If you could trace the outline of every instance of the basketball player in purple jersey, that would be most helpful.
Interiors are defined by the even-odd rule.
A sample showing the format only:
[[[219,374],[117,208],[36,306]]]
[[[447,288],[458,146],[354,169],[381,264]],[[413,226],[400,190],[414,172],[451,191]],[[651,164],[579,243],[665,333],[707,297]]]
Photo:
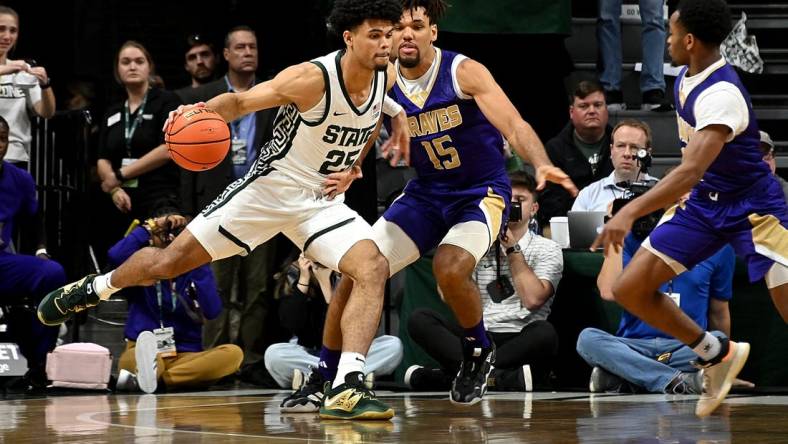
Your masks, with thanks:
[[[774,303],[784,320],[788,321],[788,238],[785,227],[788,222],[788,212],[780,186],[772,175],[759,150],[759,132],[748,94],[735,71],[720,55],[719,46],[731,29],[730,13],[724,0],[683,0],[670,18],[669,53],[676,64],[685,66],[675,83],[675,101],[683,156],[681,164],[647,193],[625,206],[606,225],[592,247],[601,246],[618,251],[635,220],[669,204],[691,189],[691,197],[687,202],[666,212],[660,224],[643,243],[614,286],[613,295],[623,307],[649,324],[671,335],[692,347],[699,357],[696,364],[705,369],[704,393],[698,402],[695,413],[699,416],[707,416],[724,400],[733,381],[748,357],[750,345],[705,333],[665,295],[657,291],[660,285],[710,256],[726,243],[730,243],[740,257],[746,261],[751,282],[765,278]]]
[[[506,220],[511,196],[511,186],[504,167],[503,142],[505,137],[516,152],[535,167],[540,190],[549,181],[561,184],[574,195],[577,191],[568,176],[551,164],[537,135],[523,119],[484,66],[462,55],[434,47],[432,43],[437,37],[436,22],[447,6],[442,0],[403,0],[403,17],[394,29],[393,47],[398,51],[397,80],[389,95],[405,108],[411,135],[410,159],[418,177],[409,182],[403,193],[374,225],[375,241],[388,261],[392,275],[436,247],[433,270],[443,295],[465,332],[463,341],[464,359],[450,391],[450,401],[459,404],[474,404],[482,398],[494,358],[494,345],[488,338],[483,324],[480,293],[471,275],[477,263],[498,237]],[[339,326],[345,300],[353,281],[343,277],[327,312],[320,366],[303,387],[281,403],[284,411],[314,411],[322,393],[321,380],[342,380],[342,363],[335,374],[342,335]],[[508,260],[525,260],[518,250],[511,249]],[[322,403],[331,403],[327,395]]]

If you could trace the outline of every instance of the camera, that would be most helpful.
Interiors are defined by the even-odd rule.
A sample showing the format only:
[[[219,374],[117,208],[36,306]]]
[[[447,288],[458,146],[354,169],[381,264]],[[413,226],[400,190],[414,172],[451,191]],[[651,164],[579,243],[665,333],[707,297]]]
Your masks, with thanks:
[[[522,203],[518,201],[514,201],[510,203],[510,208],[508,222],[520,222],[522,219]]]
[[[612,215],[614,215],[628,203],[644,194],[656,184],[656,181],[633,182],[626,181],[615,184],[625,190],[623,197],[615,199],[612,206]],[[644,216],[638,219],[634,222],[631,230],[634,236],[639,240],[644,240],[656,226],[664,213],[664,209],[660,209]],[[651,157],[649,151],[642,149],[637,152],[637,159],[640,166],[640,172],[644,174],[647,173],[647,169],[651,164]]]

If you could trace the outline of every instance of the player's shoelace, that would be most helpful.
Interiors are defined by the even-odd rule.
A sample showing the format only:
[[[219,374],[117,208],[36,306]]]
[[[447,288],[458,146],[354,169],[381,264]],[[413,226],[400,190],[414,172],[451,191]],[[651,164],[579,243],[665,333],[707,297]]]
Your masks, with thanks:
[[[76,285],[62,293],[64,294],[58,299],[65,302],[63,309],[67,312],[73,311],[74,312],[79,312],[88,308],[87,301],[87,296],[79,293],[80,285]]]

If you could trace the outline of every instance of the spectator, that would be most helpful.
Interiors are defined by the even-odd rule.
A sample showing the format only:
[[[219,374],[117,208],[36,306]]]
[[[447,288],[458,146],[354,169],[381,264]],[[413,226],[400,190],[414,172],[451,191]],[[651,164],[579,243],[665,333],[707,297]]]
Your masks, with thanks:
[[[204,85],[214,80],[214,74],[217,67],[217,62],[214,45],[206,40],[199,34],[193,34],[187,37],[186,41],[188,48],[185,54],[184,70],[189,74],[191,81],[189,85],[181,89],[174,92],[180,96],[186,90]]]
[[[19,31],[19,16],[12,8],[0,5],[0,82],[3,86],[0,91],[0,116],[4,117],[10,126],[9,143],[6,161],[26,170],[30,157],[30,146],[32,137],[30,115],[33,114],[48,119],[54,115],[56,107],[55,98],[46,69],[36,65],[34,61],[14,60],[8,59],[9,53],[15,48]]]
[[[608,123],[608,114],[602,86],[592,81],[581,81],[577,86],[570,101],[569,112],[570,120],[562,131],[546,143],[546,150],[553,164],[567,173],[580,190],[591,183],[605,177],[613,171],[610,155],[610,148],[612,127]],[[539,226],[547,226],[551,217],[565,216],[574,203],[574,198],[560,186],[548,184],[540,199],[540,209]]]
[[[219,317],[207,323],[204,330],[206,348],[229,342],[232,337],[229,308],[235,300],[240,304],[240,323],[238,327],[237,341],[244,351],[244,365],[261,363],[266,346],[262,327],[267,314],[267,306],[265,299],[274,270],[275,243],[270,241],[259,246],[246,256],[234,256],[211,263],[225,309]],[[182,177],[183,208],[187,216],[195,216],[223,192],[228,185],[246,174],[265,143],[271,140],[276,109],[268,109],[248,114],[230,123],[232,138],[232,152],[214,169],[199,173],[183,172]],[[256,33],[250,28],[243,25],[230,29],[225,38],[224,57],[228,64],[228,73],[221,78],[200,87],[181,92],[185,103],[206,101],[221,93],[246,91],[258,83],[255,73],[258,66],[258,55]]]
[[[550,362],[557,352],[558,338],[554,327],[546,320],[563,270],[563,258],[561,248],[554,242],[528,230],[529,222],[538,211],[536,186],[533,177],[523,172],[511,173],[513,207],[520,202],[523,216],[518,220],[512,210],[506,233],[480,261],[476,268],[474,279],[481,293],[483,308],[483,319],[492,341],[497,348],[491,380],[493,388],[501,390],[532,390],[534,381],[546,383]],[[428,369],[415,364],[406,371],[405,382],[415,389],[437,390],[449,387],[462,359],[461,339],[464,330],[455,322],[447,320],[433,311],[421,309],[411,314],[408,325],[408,331],[413,340],[441,365],[441,369]]]
[[[240,348],[229,343],[205,351],[201,346],[203,320],[214,318],[221,312],[221,301],[216,290],[216,284],[209,267],[204,265],[171,280],[162,280],[151,286],[130,288],[125,292],[129,302],[129,313],[124,332],[127,344],[119,360],[120,372],[117,385],[118,390],[141,390],[150,394],[163,384],[169,389],[185,387],[206,387],[226,376],[233,374],[238,370],[243,357]],[[164,248],[186,224],[186,219],[174,209],[162,208],[160,216],[149,219],[112,247],[109,252],[109,261],[112,266],[117,266],[138,250],[147,247]]]
[[[644,122],[627,118],[618,123],[611,133],[612,142],[610,146],[611,157],[614,170],[610,175],[591,184],[581,189],[572,207],[572,211],[603,211],[610,212],[610,206],[615,199],[625,197],[626,188],[619,185],[623,182],[656,182],[657,179],[647,174],[639,156],[640,150],[646,150],[650,156],[652,139],[650,127]]]
[[[10,129],[7,121],[0,115],[0,305],[15,305],[27,303],[37,303],[49,292],[65,284],[66,280],[65,272],[60,264],[50,258],[45,246],[43,235],[43,223],[40,226],[38,249],[33,256],[13,253],[11,241],[15,227],[36,215],[38,206],[34,180],[28,172],[3,160],[8,150]],[[46,327],[35,318],[32,311],[18,310],[14,306],[14,310],[10,315],[6,313],[12,335],[17,341],[23,354],[28,362],[29,371],[22,380],[25,387],[31,386],[41,388],[45,387],[47,382],[45,367],[47,353],[53,349],[57,340],[58,328]]]
[[[773,174],[781,186],[787,203],[788,203],[788,183],[780,176],[776,172],[776,161],[774,153],[775,149],[774,143],[769,134],[763,131],[760,131],[760,144],[759,146],[763,155],[763,159],[769,166]]]
[[[99,140],[99,159],[97,164],[102,190],[110,195],[112,202],[118,210],[140,220],[155,212],[159,206],[178,207],[179,170],[170,160],[163,138],[162,128],[169,112],[181,104],[175,94],[152,86],[151,79],[155,72],[153,61],[148,51],[139,42],[127,41],[120,47],[115,60],[115,78],[125,88],[126,100],[110,106],[102,122]]]
[[[325,316],[333,291],[333,284],[338,280],[331,270],[313,262],[301,255],[298,260],[288,265],[278,280],[279,313],[282,326],[295,336],[290,342],[274,344],[268,347],[265,353],[264,365],[280,387],[297,389],[306,384],[321,384],[325,382],[317,370],[320,349],[322,344],[322,333]],[[379,376],[392,374],[401,361],[403,354],[403,346],[398,337],[384,335],[374,339],[367,355],[367,379],[372,372]],[[287,405],[289,399],[301,399],[300,394],[293,394],[282,403],[282,411],[298,411],[301,405]]]
[[[231,123],[230,127],[233,139],[231,155],[226,157],[222,163],[213,169],[198,173],[184,173],[182,177],[182,188],[184,211],[187,216],[194,216],[203,208],[209,204],[233,181],[244,176],[266,142],[272,138],[273,121],[278,109],[270,109],[243,116]],[[255,75],[258,65],[258,55],[256,33],[250,28],[243,25],[230,29],[225,38],[224,57],[228,64],[228,72],[221,78],[195,88],[185,88],[177,91],[184,103],[195,103],[208,100],[222,93],[246,91],[259,82]]]
[[[665,82],[663,70],[666,37],[663,13],[664,0],[639,0],[642,29],[641,45],[642,49],[642,70],[640,74],[640,89],[642,94],[641,109],[650,110],[665,105]],[[622,50],[620,17],[622,13],[622,0],[599,0],[599,17],[597,27],[597,38],[602,59],[600,80],[605,89],[608,105],[611,110],[627,109],[621,88],[622,70]]]
[[[589,386],[590,392],[639,392],[643,390],[653,393],[686,394],[700,394],[702,390],[702,374],[689,362],[697,357],[690,347],[654,328],[624,310],[615,336],[595,328],[587,328],[582,331],[577,341],[577,351],[593,368]],[[733,250],[728,244],[714,255],[660,287],[683,311],[703,328],[716,329],[730,336],[730,317],[728,304],[732,294],[732,285],[735,257]],[[625,240],[623,252],[609,251],[598,276],[598,286],[603,299],[613,301],[612,286],[645,237],[639,238],[631,233]]]

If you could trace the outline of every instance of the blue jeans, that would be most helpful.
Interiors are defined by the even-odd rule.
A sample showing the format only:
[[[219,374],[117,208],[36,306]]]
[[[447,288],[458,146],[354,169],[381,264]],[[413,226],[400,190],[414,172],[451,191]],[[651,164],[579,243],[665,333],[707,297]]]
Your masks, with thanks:
[[[698,370],[690,364],[690,360],[696,359],[697,355],[687,346],[678,340],[662,338],[643,339],[621,338],[595,328],[586,328],[578,336],[577,351],[590,366],[598,366],[624,379],[653,393],[663,393],[671,381],[682,372],[695,372]],[[671,353],[669,359],[663,363],[656,358],[665,353]]]
[[[642,28],[641,44],[643,56],[640,83],[641,92],[658,89],[664,91],[665,85],[663,66],[666,38],[665,23],[663,17],[663,10],[664,0],[639,0]],[[622,0],[599,0],[599,16],[597,26],[597,37],[602,60],[602,71],[600,77],[600,82],[606,90],[620,90],[622,74],[622,52],[620,18],[622,7]]]

